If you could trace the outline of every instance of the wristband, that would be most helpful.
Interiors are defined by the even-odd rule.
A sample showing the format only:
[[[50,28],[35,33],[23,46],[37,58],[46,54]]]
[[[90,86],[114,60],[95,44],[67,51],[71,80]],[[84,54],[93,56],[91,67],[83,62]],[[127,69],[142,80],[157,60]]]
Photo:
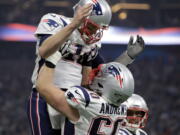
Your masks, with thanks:
[[[46,61],[47,65],[51,67],[49,63],[51,63],[52,66],[52,63],[55,67],[56,66],[58,62],[61,58],[62,56],[60,52],[58,51],[56,51],[56,52],[47,58]]]

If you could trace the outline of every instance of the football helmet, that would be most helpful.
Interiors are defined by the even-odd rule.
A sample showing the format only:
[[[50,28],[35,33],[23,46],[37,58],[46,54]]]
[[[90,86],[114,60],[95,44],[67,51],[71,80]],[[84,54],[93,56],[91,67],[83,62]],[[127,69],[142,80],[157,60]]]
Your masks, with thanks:
[[[124,124],[129,130],[134,131],[139,128],[144,128],[146,124],[148,116],[148,108],[146,103],[144,99],[140,95],[134,94],[132,96],[127,99],[128,100],[124,102],[123,105],[126,105],[128,109],[127,110],[127,116],[125,120],[125,124]]]
[[[100,94],[104,99],[108,101],[108,103],[118,106],[130,97],[134,91],[134,79],[131,72],[130,71],[127,67],[119,63],[115,62],[109,62],[111,63],[101,65],[96,69],[92,71],[90,78],[90,88]]]
[[[86,4],[91,3],[93,4],[93,8],[91,14],[88,18],[84,20],[83,24],[79,27],[79,31],[83,40],[86,44],[92,44],[100,40],[103,34],[103,30],[108,28],[110,22],[112,17],[112,14],[111,9],[109,5],[106,0],[80,0],[73,8],[75,13],[78,6],[82,6]]]

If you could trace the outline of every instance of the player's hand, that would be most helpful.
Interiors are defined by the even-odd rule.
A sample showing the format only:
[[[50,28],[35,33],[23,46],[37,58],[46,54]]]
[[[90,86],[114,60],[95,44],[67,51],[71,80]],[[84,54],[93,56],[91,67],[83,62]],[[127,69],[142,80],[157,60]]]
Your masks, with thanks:
[[[72,24],[77,28],[80,26],[84,19],[88,17],[91,13],[93,6],[92,4],[87,4],[85,5],[81,7],[82,6],[77,7],[75,14],[72,21]]]
[[[133,59],[139,55],[144,49],[145,47],[145,43],[142,37],[138,35],[137,34],[137,38],[135,42],[136,43],[134,43],[133,39],[134,41],[133,36],[131,36],[127,47],[127,54]]]

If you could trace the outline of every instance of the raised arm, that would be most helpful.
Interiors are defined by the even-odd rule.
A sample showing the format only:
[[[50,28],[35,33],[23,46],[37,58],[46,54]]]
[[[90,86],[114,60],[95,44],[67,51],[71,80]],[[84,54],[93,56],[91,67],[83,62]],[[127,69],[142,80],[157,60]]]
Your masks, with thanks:
[[[81,24],[85,18],[89,16],[91,12],[90,12],[92,9],[92,4],[88,4],[81,7],[78,7],[77,11],[72,21],[72,22],[55,34],[49,37],[44,41],[39,49],[39,53],[41,57],[46,58],[51,55],[58,50],[59,50],[59,47],[67,40],[74,30],[78,28]]]
[[[132,63],[139,54],[140,56],[141,51],[142,53],[145,47],[145,44],[143,38],[141,36],[137,35],[137,38],[134,44],[133,42],[133,38],[131,35],[127,48],[127,50],[120,55],[115,61],[123,64],[127,66],[127,65]]]

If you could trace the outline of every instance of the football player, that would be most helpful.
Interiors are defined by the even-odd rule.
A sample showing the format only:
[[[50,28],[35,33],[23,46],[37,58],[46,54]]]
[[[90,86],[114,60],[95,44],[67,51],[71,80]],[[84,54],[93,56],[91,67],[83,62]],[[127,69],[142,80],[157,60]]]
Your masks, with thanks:
[[[80,0],[74,8],[75,14],[73,18],[69,18],[61,15],[55,14],[50,13],[43,16],[38,26],[37,30],[35,34],[37,38],[37,43],[36,52],[37,56],[36,63],[32,77],[33,87],[28,103],[27,111],[33,135],[49,135],[54,134],[51,132],[57,132],[51,129],[60,129],[60,117],[59,113],[50,106],[45,104],[47,103],[44,100],[39,94],[36,89],[34,84],[37,78],[38,73],[41,67],[44,63],[45,59],[57,50],[60,50],[62,55],[63,55],[63,59],[59,60],[55,70],[54,79],[55,85],[65,91],[70,87],[74,85],[87,85],[89,78],[89,73],[91,70],[92,61],[96,56],[98,59],[98,49],[100,48],[101,44],[100,40],[102,36],[104,30],[108,28],[111,18],[111,11],[109,6],[107,2],[103,0],[97,0],[99,1],[91,0]],[[134,44],[132,41],[128,48],[132,48],[134,49],[129,49],[119,57],[118,62],[121,62],[126,65],[132,62],[136,56],[140,54],[143,49],[144,43],[139,41],[140,37],[139,36]],[[140,50],[136,49],[140,47]]]
[[[124,120],[123,126],[125,126],[125,128],[121,128],[119,129],[119,133],[116,135],[147,135],[147,133],[143,130],[141,129],[145,127],[148,117],[148,108],[146,103],[144,99],[140,95],[136,94],[132,94],[132,96],[126,101],[122,104],[127,106],[127,116]]]
[[[63,16],[55,14],[48,14],[42,17],[42,18],[35,34],[37,38],[37,43],[36,52],[37,56],[35,68],[32,77],[33,89],[29,98],[27,111],[29,120],[33,135],[49,135],[54,134],[55,130],[52,130],[52,128],[59,129],[58,125],[56,126],[57,121],[59,119],[55,110],[53,110],[49,105],[48,109],[45,100],[39,95],[34,85],[37,78],[38,73],[41,67],[44,63],[44,59],[50,55],[56,50],[60,49],[63,55],[65,55],[64,58],[59,61],[55,72],[54,81],[56,85],[64,90],[68,88],[73,85],[80,85],[82,78],[82,72],[87,73],[90,68],[92,56],[93,57],[97,55],[97,47],[101,44],[97,41],[101,38],[100,36],[106,24],[108,27],[111,17],[111,13],[110,9],[105,1],[101,0],[98,4],[93,4],[93,2],[89,1],[90,4],[87,3],[83,4],[83,0],[81,0],[79,4],[75,7],[75,13],[74,18],[70,18]],[[96,21],[98,17],[94,18],[95,14],[91,15],[91,11],[101,10],[104,14],[100,16],[101,19]],[[90,15],[92,18],[85,18]],[[59,47],[63,44],[62,48]],[[84,78],[86,78],[85,73]],[[87,37],[85,38],[86,33]],[[101,18],[108,18],[104,19]]]
[[[90,135],[103,134],[110,135],[110,134],[114,135],[118,132],[118,128],[121,124],[126,115],[127,109],[125,105],[120,106],[120,104],[126,100],[131,96],[134,91],[134,79],[129,69],[125,66],[119,63],[115,62],[100,65],[98,69],[100,69],[96,73],[96,75],[92,77],[91,83],[89,86],[89,90],[83,87],[79,86],[73,86],[69,88],[66,92],[63,91],[59,88],[53,83],[53,78],[55,71],[55,65],[57,65],[57,62],[61,55],[58,51],[56,53],[46,59],[45,65],[41,69],[38,76],[37,83],[37,89],[40,94],[44,97],[47,102],[68,118],[62,121],[61,130],[62,128],[61,135]]]

